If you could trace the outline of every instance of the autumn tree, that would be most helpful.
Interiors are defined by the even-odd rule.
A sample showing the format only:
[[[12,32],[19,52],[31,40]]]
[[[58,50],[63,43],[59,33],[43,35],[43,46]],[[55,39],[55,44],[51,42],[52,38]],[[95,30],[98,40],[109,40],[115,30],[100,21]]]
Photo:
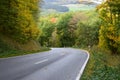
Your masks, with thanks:
[[[1,9],[0,14],[0,32],[3,34],[5,34],[10,37],[21,43],[21,42],[23,43],[29,41],[27,40],[36,39],[39,37],[40,33],[40,31],[38,27],[37,26],[37,19],[39,18],[37,18],[39,10],[39,0],[4,0],[0,1],[0,11]]]
[[[120,7],[119,9],[120,1],[118,0],[106,0],[106,1],[97,7],[97,9],[100,15],[101,20],[102,18],[103,24],[101,26],[100,33],[99,42],[100,40],[99,45],[99,46],[109,49],[111,52],[115,54],[115,53],[119,53],[120,51],[120,46],[119,48],[120,44],[120,26],[119,28],[120,24]]]

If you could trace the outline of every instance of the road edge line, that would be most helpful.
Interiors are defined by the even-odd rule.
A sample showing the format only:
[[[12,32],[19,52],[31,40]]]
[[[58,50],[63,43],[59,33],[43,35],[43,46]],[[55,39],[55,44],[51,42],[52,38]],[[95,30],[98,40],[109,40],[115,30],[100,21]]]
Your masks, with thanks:
[[[81,77],[85,68],[90,57],[90,55],[88,51],[84,50],[81,50],[85,52],[86,52],[88,56],[85,62],[80,70],[80,71],[76,79],[74,80],[80,80]]]

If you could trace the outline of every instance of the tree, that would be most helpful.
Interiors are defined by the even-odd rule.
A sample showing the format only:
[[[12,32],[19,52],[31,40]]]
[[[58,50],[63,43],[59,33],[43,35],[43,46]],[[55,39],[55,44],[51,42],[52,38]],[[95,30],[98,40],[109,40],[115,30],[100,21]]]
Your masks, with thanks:
[[[119,49],[120,43],[120,27],[119,29],[120,23],[120,10],[119,6],[120,4],[119,0],[113,0],[115,1],[111,0],[106,0],[105,2],[97,7],[97,9],[100,15],[101,20],[102,18],[103,23],[100,30],[100,35],[99,39],[100,43],[99,41],[99,46],[109,49],[111,52],[115,54],[115,53],[119,53],[120,51],[120,47]]]
[[[69,25],[70,24],[68,24],[70,20],[72,17],[72,13],[68,13],[64,14],[60,16],[56,25],[57,25],[57,28],[60,39],[61,43],[61,47],[67,46],[71,46],[74,45],[74,36],[72,36],[73,32],[72,33]]]
[[[75,46],[80,47],[89,47],[87,46],[92,47],[93,45],[97,45],[98,43],[98,38],[99,34],[98,36],[99,31],[99,27],[101,22],[99,18],[97,13],[94,11],[93,10],[92,14],[90,10],[89,12],[79,13],[80,14],[79,17],[81,14],[81,17],[78,23],[77,24],[77,28],[75,32],[75,33],[77,37],[76,36]]]
[[[61,45],[60,42],[59,35],[56,33],[58,32],[56,26],[55,28],[50,39],[51,46],[54,47],[59,47]]]
[[[51,46],[50,39],[55,27],[56,27],[56,24],[54,23],[55,21],[53,23],[53,19],[51,22],[51,17],[49,16],[45,17],[41,17],[39,27],[40,25],[40,27],[42,31],[41,35],[39,39],[40,44],[43,46]]]
[[[39,5],[38,7],[39,0],[2,0],[4,1],[0,1],[0,11],[1,9],[0,14],[0,30],[2,34],[5,34],[10,37],[21,43],[27,42],[28,41],[32,39],[36,39],[38,38],[40,34],[40,30],[37,26],[37,16],[39,9]]]

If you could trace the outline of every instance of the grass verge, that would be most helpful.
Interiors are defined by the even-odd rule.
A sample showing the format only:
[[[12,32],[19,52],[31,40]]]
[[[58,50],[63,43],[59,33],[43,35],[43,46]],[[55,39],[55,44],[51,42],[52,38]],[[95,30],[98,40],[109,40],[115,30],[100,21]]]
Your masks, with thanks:
[[[120,75],[119,77],[120,73],[120,55],[114,55],[109,53],[111,52],[103,50],[95,46],[96,47],[94,47],[89,50],[90,54],[90,59],[81,78],[80,80],[120,80]]]
[[[18,50],[11,48],[11,47],[4,43],[0,40],[0,58],[5,58],[10,57],[23,55],[36,53],[39,52],[47,51],[51,49],[46,47],[41,47],[40,50],[34,51],[28,51]]]
[[[1,52],[0,50],[0,58],[5,58],[9,57],[20,56],[30,54],[34,54],[38,52],[42,52],[50,50],[50,48],[42,47],[40,48],[42,49],[35,51],[27,51],[17,50],[11,49],[4,51]]]

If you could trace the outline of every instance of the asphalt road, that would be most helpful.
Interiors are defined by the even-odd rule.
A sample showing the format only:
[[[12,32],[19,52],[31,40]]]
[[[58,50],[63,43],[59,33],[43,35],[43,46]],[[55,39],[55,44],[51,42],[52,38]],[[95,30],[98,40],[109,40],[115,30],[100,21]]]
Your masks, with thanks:
[[[3,59],[0,59],[0,80],[77,80],[81,74],[80,72],[84,63],[85,63],[89,55],[84,51],[76,49],[68,48],[52,48],[52,50],[50,51],[39,53],[33,54],[22,56],[15,57]]]

